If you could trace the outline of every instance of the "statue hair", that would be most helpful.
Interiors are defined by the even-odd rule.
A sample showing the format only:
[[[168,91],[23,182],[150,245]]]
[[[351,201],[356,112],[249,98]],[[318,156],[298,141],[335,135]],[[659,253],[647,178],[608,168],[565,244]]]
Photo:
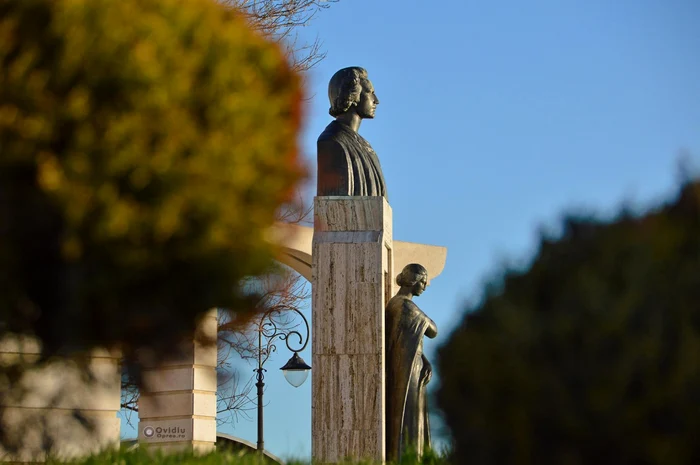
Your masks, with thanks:
[[[335,73],[330,80],[328,89],[330,104],[329,114],[334,117],[338,116],[344,113],[354,104],[359,103],[361,94],[363,89],[362,82],[368,79],[368,75],[366,70],[360,67],[348,67],[340,70]]]
[[[413,263],[415,264],[409,264],[404,267],[401,273],[397,275],[396,280],[397,285],[402,287],[407,286],[411,287],[420,281],[422,277],[428,275],[427,271],[422,265]]]

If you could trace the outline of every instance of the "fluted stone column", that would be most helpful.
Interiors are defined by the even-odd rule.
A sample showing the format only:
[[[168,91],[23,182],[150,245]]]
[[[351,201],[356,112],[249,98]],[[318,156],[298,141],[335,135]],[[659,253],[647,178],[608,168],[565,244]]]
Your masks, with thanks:
[[[120,419],[116,416],[120,408],[121,390],[120,353],[100,349],[94,350],[82,356],[56,358],[39,366],[31,366],[39,357],[42,348],[35,339],[21,336],[8,336],[0,341],[0,365],[28,364],[20,378],[5,385],[0,385],[0,427],[7,435],[11,449],[4,449],[0,445],[0,461],[25,462],[44,462],[48,456],[60,459],[73,459],[87,456],[106,449],[119,447],[120,433]],[[9,381],[0,379],[0,383]]]
[[[164,452],[192,451],[207,452],[215,450],[216,434],[216,398],[217,380],[216,376],[217,352],[216,344],[203,345],[194,341],[179,350],[177,356],[144,370],[142,391],[139,400],[139,417],[138,438],[140,445],[159,449]],[[217,330],[217,310],[212,310],[203,319],[198,330],[203,337],[215,341]]]
[[[391,292],[392,260],[392,209],[383,197],[315,197],[314,228],[312,259],[313,367],[312,406],[312,448],[314,460],[320,463],[335,463],[347,457],[383,461],[385,457],[384,338],[384,309]]]

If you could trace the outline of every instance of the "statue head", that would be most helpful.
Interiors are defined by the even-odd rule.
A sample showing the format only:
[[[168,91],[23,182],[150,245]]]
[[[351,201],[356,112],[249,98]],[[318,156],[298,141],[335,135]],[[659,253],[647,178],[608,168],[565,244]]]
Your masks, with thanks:
[[[374,118],[375,108],[379,104],[379,100],[375,95],[373,86],[368,77],[367,71],[360,67],[349,67],[339,70],[334,74],[329,83],[329,98],[331,106],[329,110],[330,115],[336,117],[354,109],[361,118]]]
[[[410,287],[412,294],[418,296],[423,293],[427,285],[428,274],[426,269],[420,264],[408,264],[403,269],[401,273],[396,278],[396,284],[403,288]]]

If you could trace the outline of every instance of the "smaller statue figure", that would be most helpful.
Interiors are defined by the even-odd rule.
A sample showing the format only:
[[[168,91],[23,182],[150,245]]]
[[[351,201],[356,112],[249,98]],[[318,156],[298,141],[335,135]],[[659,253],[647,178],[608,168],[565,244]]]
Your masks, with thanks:
[[[387,461],[399,461],[404,450],[411,447],[420,457],[430,445],[430,431],[427,407],[426,387],[432,376],[432,367],[423,354],[423,335],[433,339],[437,334],[437,328],[434,322],[412,301],[412,297],[421,295],[427,286],[427,270],[419,264],[408,264],[396,278],[396,282],[401,288],[387,304],[385,318],[386,345],[387,449]]]
[[[318,139],[317,148],[317,196],[386,196],[385,182],[378,157],[367,140],[357,133],[362,119],[374,118],[376,106],[380,103],[365,69],[358,67],[343,68],[334,74],[329,84],[330,115],[337,118],[328,125]]]

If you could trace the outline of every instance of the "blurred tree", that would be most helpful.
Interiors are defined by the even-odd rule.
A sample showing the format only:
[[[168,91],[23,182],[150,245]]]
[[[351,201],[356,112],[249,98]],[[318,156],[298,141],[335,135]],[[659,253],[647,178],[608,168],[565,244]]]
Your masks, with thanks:
[[[700,182],[686,181],[675,200],[642,216],[624,212],[612,221],[580,217],[565,217],[560,237],[543,236],[536,256],[527,270],[506,269],[501,280],[488,286],[480,303],[468,307],[463,322],[439,352],[441,382],[437,399],[454,437],[454,463],[471,464],[643,465],[700,463],[700,319]]]
[[[296,146],[301,96],[299,81],[279,47],[251,29],[243,15],[212,0],[181,2],[174,0],[8,0],[0,3],[0,336],[7,332],[31,333],[41,340],[46,354],[101,345],[120,345],[128,359],[137,348],[163,349],[192,331],[198,315],[215,305],[238,311],[254,307],[255,299],[239,283],[245,278],[268,273],[274,252],[261,232],[271,225],[280,206],[289,201],[303,173]]]

